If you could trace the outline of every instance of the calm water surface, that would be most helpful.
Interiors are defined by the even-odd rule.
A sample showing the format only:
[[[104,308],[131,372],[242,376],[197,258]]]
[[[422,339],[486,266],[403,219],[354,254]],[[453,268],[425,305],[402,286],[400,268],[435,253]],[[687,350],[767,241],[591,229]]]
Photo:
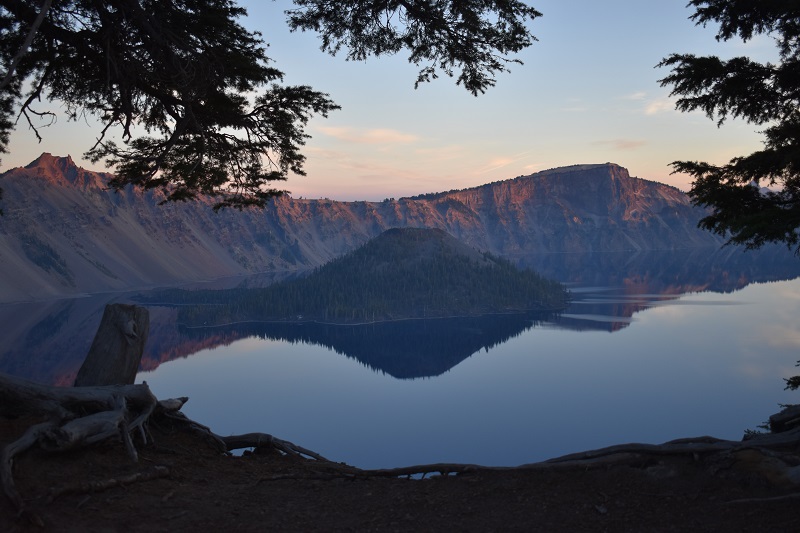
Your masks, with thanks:
[[[190,396],[184,413],[223,435],[261,431],[295,442],[329,458],[362,467],[388,467],[437,462],[519,465],[578,451],[627,442],[661,443],[676,438],[706,435],[737,440],[763,422],[784,403],[800,403],[799,393],[783,391],[783,379],[800,372],[794,365],[800,357],[800,262],[797,258],[703,250],[691,253],[562,255],[515,259],[571,286],[575,302],[560,316],[515,315],[340,327],[305,324],[252,324],[207,328],[182,327],[176,308],[150,307],[151,330],[137,381],[146,380],[159,398]],[[47,383],[70,385],[90,345],[107,302],[132,300],[133,295],[99,295],[85,298],[0,306],[3,342],[0,348],[0,371]]]
[[[363,467],[386,467],[435,462],[478,463],[488,465],[515,465],[623,442],[659,443],[677,438],[704,435],[737,439],[779,410],[779,403],[797,402],[797,393],[783,392],[783,378],[793,375],[800,352],[800,280],[756,283],[729,294],[702,292],[682,296],[632,293],[625,287],[573,287],[576,301],[563,317],[539,322],[493,347],[479,349],[439,375],[400,379],[353,356],[347,358],[332,347],[297,341],[252,337],[200,352],[187,359],[164,363],[153,372],[139,373],[159,397],[186,395],[191,398],[183,411],[222,434],[262,431],[299,443],[332,459]],[[613,313],[633,306],[643,309],[628,317]]]

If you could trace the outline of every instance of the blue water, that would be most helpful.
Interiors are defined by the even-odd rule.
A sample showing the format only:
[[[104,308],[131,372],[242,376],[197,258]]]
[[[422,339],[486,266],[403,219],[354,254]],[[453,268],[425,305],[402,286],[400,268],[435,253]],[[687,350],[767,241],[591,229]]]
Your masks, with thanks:
[[[160,365],[155,372],[139,373],[159,397],[190,396],[183,412],[223,435],[261,430],[303,445],[331,459],[369,468],[440,462],[477,463],[487,465],[518,465],[583,450],[627,442],[659,443],[677,438],[706,435],[737,440],[779,409],[778,403],[797,402],[797,393],[783,391],[783,378],[793,375],[800,352],[800,280],[751,284],[733,293],[700,292],[686,295],[638,294],[625,287],[573,287],[576,300],[565,318],[540,323],[493,347],[479,350],[440,375],[402,380],[321,345],[251,337]],[[633,302],[643,309],[628,317],[613,314]],[[580,319],[582,307],[593,310]],[[595,312],[605,305],[608,313]]]
[[[794,256],[754,255],[722,250],[636,254],[556,255],[513,259],[569,285],[575,301],[560,316],[520,315],[338,327],[307,324],[255,324],[208,328],[182,328],[176,308],[150,307],[150,332],[145,351],[139,381],[146,380],[159,398],[189,396],[184,413],[223,435],[263,431],[287,439],[335,460],[366,468],[445,462],[516,465],[625,442],[659,443],[678,438],[706,435],[737,440],[763,422],[784,403],[800,403],[800,392],[784,391],[784,379],[800,372],[794,365],[800,357],[800,259]],[[135,295],[107,295],[0,306],[3,341],[0,346],[0,371],[43,382],[70,385],[90,345],[107,302],[135,300]]]

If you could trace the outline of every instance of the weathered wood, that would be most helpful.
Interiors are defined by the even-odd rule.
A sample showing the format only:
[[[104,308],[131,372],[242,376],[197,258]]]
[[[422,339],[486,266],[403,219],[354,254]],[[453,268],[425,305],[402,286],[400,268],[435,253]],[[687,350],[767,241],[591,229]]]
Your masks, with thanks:
[[[0,480],[5,493],[17,510],[21,513],[24,509],[24,502],[21,496],[17,490],[13,478],[13,463],[15,456],[19,455],[36,444],[43,433],[56,425],[52,423],[47,422],[31,426],[22,437],[4,447],[0,456]]]
[[[12,416],[31,415],[46,415],[54,419],[65,421],[90,413],[115,409],[116,397],[125,397],[128,409],[141,410],[145,408],[153,409],[157,401],[146,384],[132,385],[115,385],[84,387],[61,387],[45,385],[18,377],[0,373],[0,415]]]
[[[118,385],[126,385],[134,382],[149,331],[149,314],[146,308],[123,304],[108,304],[105,309],[101,322],[88,354],[76,377],[75,386]]]
[[[225,445],[228,451],[251,447],[255,448],[268,446],[288,455],[303,456],[321,461],[330,462],[329,460],[314,452],[292,443],[265,433],[247,433],[249,434],[226,436],[217,436]]]
[[[36,418],[48,418],[47,422],[32,426],[19,439],[6,445],[0,453],[0,482],[5,493],[20,513],[25,512],[24,503],[15,486],[13,478],[14,458],[34,446],[57,451],[83,447],[105,440],[115,438],[121,440],[125,445],[131,458],[135,461],[138,455],[132,443],[130,432],[141,431],[159,403],[145,382],[139,385],[120,385],[85,387],[60,387],[48,386],[0,373],[0,415],[13,416],[30,415]],[[179,402],[169,402],[174,405],[183,405]]]
[[[35,446],[48,451],[59,451],[91,446],[95,443],[111,439],[122,441],[133,461],[139,459],[131,434],[138,431],[146,444],[147,439],[146,424],[154,415],[180,423],[207,436],[221,454],[231,449],[224,440],[205,426],[187,418],[180,410],[188,398],[175,398],[158,401],[145,383],[139,384],[63,387],[51,386],[0,373],[0,416],[29,416],[33,420],[48,420],[32,426],[17,440],[9,443],[0,451],[0,486],[21,516],[27,514],[24,500],[16,488],[13,475],[15,458]],[[261,433],[230,437],[229,441],[236,446],[270,446],[286,454],[324,460],[320,455],[289,442]],[[30,515],[29,519],[38,524],[35,516]]]
[[[442,463],[410,466],[395,468],[358,471],[358,476],[375,477],[400,477],[438,473],[442,475],[468,473],[483,471],[534,470],[544,470],[599,467],[605,467],[611,464],[622,464],[648,456],[684,455],[695,456],[699,454],[732,453],[748,450],[756,450],[768,456],[770,448],[780,448],[800,442],[800,430],[796,429],[780,434],[765,434],[746,441],[733,441],[707,437],[679,439],[661,444],[652,444],[630,443],[566,455],[541,462],[509,467],[490,467],[479,465]],[[779,473],[788,482],[800,485],[800,471],[797,475],[791,468],[786,467]]]

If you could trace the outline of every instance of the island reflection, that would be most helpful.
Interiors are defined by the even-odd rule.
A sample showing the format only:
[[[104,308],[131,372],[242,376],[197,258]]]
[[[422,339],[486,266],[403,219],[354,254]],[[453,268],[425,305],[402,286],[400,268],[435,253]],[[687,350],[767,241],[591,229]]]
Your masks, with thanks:
[[[519,265],[535,269],[543,275],[566,283],[573,290],[573,303],[561,314],[514,314],[428,320],[413,320],[342,326],[307,323],[244,323],[191,328],[180,325],[177,307],[150,306],[151,330],[141,365],[143,371],[153,370],[164,362],[187,357],[197,352],[251,337],[320,345],[353,359],[374,370],[403,380],[441,375],[475,353],[492,348],[532,328],[549,327],[579,331],[618,331],[631,325],[637,312],[678,299],[683,294],[705,291],[727,293],[740,289],[751,283],[793,279],[800,276],[800,260],[784,249],[773,248],[753,253],[734,248],[638,253],[554,254],[510,258]],[[105,305],[113,301],[136,301],[136,293],[4,306],[0,310],[6,339],[0,355],[0,371],[47,383],[70,385],[89,348]],[[253,286],[253,278],[241,282]]]

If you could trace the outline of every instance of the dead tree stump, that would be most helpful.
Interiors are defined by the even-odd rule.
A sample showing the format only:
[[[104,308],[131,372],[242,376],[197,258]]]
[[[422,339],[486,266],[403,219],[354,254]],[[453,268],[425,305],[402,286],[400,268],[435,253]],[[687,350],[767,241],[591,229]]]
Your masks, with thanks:
[[[76,377],[75,386],[126,385],[134,383],[149,331],[149,314],[146,308],[122,304],[109,304],[105,308],[101,322],[88,354]]]

